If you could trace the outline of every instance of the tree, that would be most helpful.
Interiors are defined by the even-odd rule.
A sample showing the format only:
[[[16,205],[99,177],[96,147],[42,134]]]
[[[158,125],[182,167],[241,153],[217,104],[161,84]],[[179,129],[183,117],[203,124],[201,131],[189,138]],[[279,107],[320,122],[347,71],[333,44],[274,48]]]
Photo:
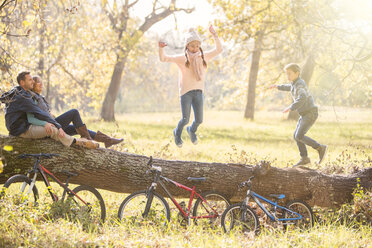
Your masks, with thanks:
[[[111,27],[116,35],[117,41],[117,45],[115,49],[116,59],[113,72],[111,77],[111,81],[104,99],[101,112],[101,117],[106,121],[115,121],[114,110],[114,105],[117,98],[121,81],[123,71],[129,54],[144,34],[150,28],[156,23],[170,15],[178,11],[184,11],[187,13],[191,13],[194,9],[185,9],[176,7],[177,0],[172,0],[166,8],[157,0],[153,1],[151,13],[146,16],[144,20],[139,26],[135,24],[130,16],[131,9],[138,4],[139,0],[130,1],[126,0],[121,6],[118,6],[116,1],[114,1],[112,6],[106,1],[102,1],[102,8],[106,13],[111,23]]]
[[[249,1],[241,0],[232,2],[223,0],[210,0],[214,6],[219,8],[223,18],[219,20],[216,20],[216,24],[222,31],[224,37],[237,43],[253,43],[254,48],[253,48],[250,65],[247,100],[244,116],[245,118],[254,119],[254,114],[257,78],[259,71],[259,65],[262,51],[266,49],[265,44],[265,39],[268,39],[274,35],[282,32],[287,26],[286,16],[274,1],[270,0],[260,1]]]
[[[262,42],[263,36],[262,32],[258,32],[260,33],[255,37],[254,44],[254,49],[252,53],[252,58],[250,70],[248,86],[247,103],[245,108],[245,112],[244,116],[245,118],[254,119],[255,98],[256,96],[256,83],[258,74],[260,57],[261,57],[262,47]]]
[[[372,188],[372,167],[348,176],[323,174],[311,169],[301,168],[297,169],[289,168],[282,169],[273,167],[267,162],[262,162],[257,166],[243,164],[203,163],[195,161],[173,161],[158,159],[154,159],[154,165],[163,167],[163,175],[183,184],[191,186],[186,177],[207,177],[205,182],[196,184],[197,189],[201,191],[216,190],[224,194],[234,202],[240,201],[245,196],[245,192],[237,190],[238,184],[254,174],[253,188],[256,192],[265,196],[274,193],[282,193],[286,195],[286,200],[301,199],[313,206],[328,207],[338,207],[342,204],[352,200],[352,193],[357,184],[366,189]],[[46,168],[54,173],[59,177],[64,178],[63,170],[77,172],[79,176],[71,178],[70,183],[85,184],[98,188],[118,192],[129,193],[146,188],[151,184],[154,175],[146,173],[148,157],[140,155],[119,152],[107,149],[88,150],[81,148],[65,147],[61,144],[51,139],[35,140],[4,136],[0,135],[0,146],[8,145],[13,147],[14,152],[2,151],[2,161],[5,165],[4,170],[0,177],[0,183],[4,183],[11,175],[28,171],[32,165],[32,159],[23,160],[17,159],[19,152],[26,153],[57,153],[61,156],[51,159],[45,159],[41,162]],[[188,192],[180,190],[176,187],[169,186],[169,190],[176,197],[189,197]]]

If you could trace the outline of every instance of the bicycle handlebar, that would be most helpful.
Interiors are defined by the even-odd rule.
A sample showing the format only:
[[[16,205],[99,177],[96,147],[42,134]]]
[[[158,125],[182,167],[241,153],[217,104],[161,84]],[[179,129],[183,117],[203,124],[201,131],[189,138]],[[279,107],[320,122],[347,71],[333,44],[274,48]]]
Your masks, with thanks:
[[[255,176],[251,176],[247,181],[241,182],[238,186],[239,189],[244,187],[247,186],[248,186],[249,190],[251,186],[251,181],[254,177]]]
[[[151,171],[157,171],[161,172],[162,170],[162,168],[158,166],[154,166],[153,163],[153,159],[151,155],[148,162],[147,161],[147,166],[149,166]]]
[[[151,155],[147,164],[147,166],[148,166],[152,167],[153,159]]]
[[[59,154],[51,153],[41,153],[39,154],[22,154],[17,157],[19,159],[26,159],[24,158],[32,157],[40,159],[42,157],[49,159],[54,157],[55,156],[60,156]]]

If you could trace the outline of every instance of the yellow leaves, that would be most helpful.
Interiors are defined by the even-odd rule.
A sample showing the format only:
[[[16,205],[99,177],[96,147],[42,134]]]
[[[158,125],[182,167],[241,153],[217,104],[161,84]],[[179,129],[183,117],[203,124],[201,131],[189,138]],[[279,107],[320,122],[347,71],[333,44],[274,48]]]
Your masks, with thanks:
[[[115,1],[114,0],[113,7],[114,12],[118,11],[117,10],[117,2]]]
[[[27,27],[31,25],[31,23],[29,21],[25,20],[22,22],[23,27]]]
[[[0,160],[0,173],[4,172],[3,171],[4,166],[2,160]]]
[[[3,148],[3,150],[10,152],[13,151],[13,146],[7,145],[6,144]]]
[[[105,6],[107,4],[107,0],[101,0],[101,6]]]

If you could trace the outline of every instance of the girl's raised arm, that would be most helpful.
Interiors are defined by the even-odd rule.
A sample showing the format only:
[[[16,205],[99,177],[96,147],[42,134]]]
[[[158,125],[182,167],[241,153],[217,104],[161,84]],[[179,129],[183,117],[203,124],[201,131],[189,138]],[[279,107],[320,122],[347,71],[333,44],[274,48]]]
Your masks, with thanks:
[[[215,49],[205,52],[205,56],[206,60],[210,60],[219,54],[223,51],[221,42],[213,26],[211,25],[210,24],[209,30],[213,37],[216,45]]]
[[[169,56],[164,53],[164,49],[163,48],[168,45],[164,42],[159,41],[159,57],[161,62],[170,62],[179,63],[184,62],[185,58],[184,58],[181,56]]]

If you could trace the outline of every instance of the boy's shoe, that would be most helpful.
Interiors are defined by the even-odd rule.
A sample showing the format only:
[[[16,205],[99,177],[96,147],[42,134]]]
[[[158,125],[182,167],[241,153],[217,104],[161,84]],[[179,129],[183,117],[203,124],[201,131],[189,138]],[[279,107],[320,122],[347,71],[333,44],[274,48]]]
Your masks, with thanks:
[[[181,137],[176,134],[176,129],[173,130],[173,131],[175,143],[178,147],[182,147],[183,142],[181,138]]]
[[[320,145],[320,146],[317,150],[319,154],[319,162],[317,163],[321,164],[322,160],[323,161],[327,151],[328,146],[326,145]]]
[[[293,168],[298,166],[305,165],[310,163],[310,159],[307,157],[301,157],[300,161],[294,165],[293,164]]]
[[[193,144],[196,145],[198,142],[196,133],[195,133],[191,131],[191,127],[189,125],[186,129],[188,133]]]

